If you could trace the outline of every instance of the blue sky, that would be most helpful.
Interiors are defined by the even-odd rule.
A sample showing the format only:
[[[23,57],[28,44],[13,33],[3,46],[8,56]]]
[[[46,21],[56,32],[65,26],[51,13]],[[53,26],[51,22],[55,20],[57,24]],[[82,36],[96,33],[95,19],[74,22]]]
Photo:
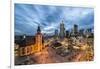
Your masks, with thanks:
[[[20,35],[24,34],[29,35],[35,35],[37,28],[38,25],[42,26],[41,27],[42,34],[43,33],[51,34],[54,33],[54,30],[57,29],[59,30],[59,25],[62,21],[63,19],[65,26],[66,30],[70,30],[73,26],[75,24],[79,25],[79,28],[94,28],[94,10],[93,8],[77,7],[62,6],[58,6],[42,5],[26,4],[15,4],[14,17],[15,15],[14,19],[15,23],[15,35]]]

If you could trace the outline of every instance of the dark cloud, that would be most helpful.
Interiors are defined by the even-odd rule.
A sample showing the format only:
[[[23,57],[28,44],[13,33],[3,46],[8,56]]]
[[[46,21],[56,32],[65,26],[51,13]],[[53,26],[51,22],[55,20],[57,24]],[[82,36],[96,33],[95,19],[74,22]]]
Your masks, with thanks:
[[[91,27],[93,28],[94,26],[93,27],[94,23],[94,12],[93,8],[86,8],[78,7],[80,8],[76,7],[72,7],[58,6],[54,6],[40,5],[24,4],[15,4],[15,15],[14,13],[15,19],[14,17],[15,21],[15,34],[23,34],[34,35],[36,32],[38,24],[39,26],[40,24],[43,33],[54,33],[55,28],[56,29],[59,29],[59,25],[63,19],[64,21],[64,22],[66,30],[69,29],[71,29],[73,26],[73,24],[78,24],[80,28]]]

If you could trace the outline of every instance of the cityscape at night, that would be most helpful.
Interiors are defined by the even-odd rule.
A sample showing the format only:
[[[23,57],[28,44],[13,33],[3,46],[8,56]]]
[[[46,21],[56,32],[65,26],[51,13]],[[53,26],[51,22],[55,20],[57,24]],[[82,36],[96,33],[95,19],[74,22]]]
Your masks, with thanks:
[[[40,64],[57,63],[80,62],[93,61],[94,59],[94,10],[93,8],[81,7],[62,6],[44,5],[23,4],[15,4],[14,18],[15,26],[15,30],[14,28],[15,33],[14,40],[15,38],[14,45],[14,54],[15,60],[14,58],[15,64],[16,65],[23,65]]]

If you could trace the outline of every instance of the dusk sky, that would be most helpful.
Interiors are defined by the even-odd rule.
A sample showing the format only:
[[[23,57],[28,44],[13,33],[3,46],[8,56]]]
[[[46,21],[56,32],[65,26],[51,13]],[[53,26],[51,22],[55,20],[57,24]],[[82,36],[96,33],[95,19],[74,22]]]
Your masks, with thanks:
[[[92,8],[78,7],[62,6],[58,6],[42,5],[26,4],[15,4],[14,16],[15,18],[14,17],[15,23],[15,35],[20,35],[24,34],[29,35],[34,35],[36,33],[37,27],[39,24],[41,27],[42,34],[43,33],[51,34],[54,33],[55,29],[58,29],[59,31],[59,26],[63,19],[65,26],[66,30],[70,30],[73,26],[75,24],[76,24],[80,27],[78,28],[94,28],[94,9]]]

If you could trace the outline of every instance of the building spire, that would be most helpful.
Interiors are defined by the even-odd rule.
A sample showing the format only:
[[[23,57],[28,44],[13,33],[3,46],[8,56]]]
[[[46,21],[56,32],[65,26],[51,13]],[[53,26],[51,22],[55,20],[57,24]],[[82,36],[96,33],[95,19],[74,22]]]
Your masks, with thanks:
[[[64,24],[64,19],[62,19],[61,24]]]
[[[40,25],[38,25],[37,32],[41,32]]]

